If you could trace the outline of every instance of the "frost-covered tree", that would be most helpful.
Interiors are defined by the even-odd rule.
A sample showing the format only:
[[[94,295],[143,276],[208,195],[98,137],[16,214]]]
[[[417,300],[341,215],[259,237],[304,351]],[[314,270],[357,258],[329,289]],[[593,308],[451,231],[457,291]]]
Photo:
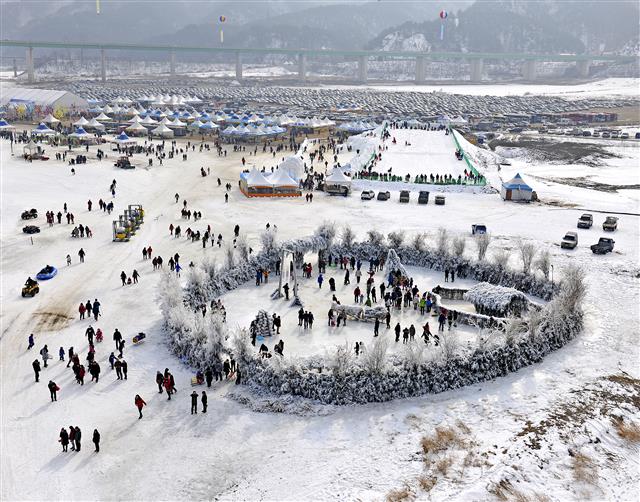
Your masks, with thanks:
[[[343,377],[347,375],[353,367],[354,361],[353,353],[347,341],[345,344],[336,346],[335,350],[329,357],[327,362],[329,367],[332,371],[333,375],[340,377]]]
[[[227,244],[224,250],[225,260],[225,265],[228,269],[233,268],[236,264],[235,251],[232,245],[231,244]]]
[[[375,339],[370,349],[363,354],[363,362],[365,371],[372,375],[380,375],[384,373],[386,366],[387,352],[389,343],[388,338],[380,336]]]
[[[269,229],[262,233],[260,239],[261,239],[262,249],[263,253],[268,254],[272,253],[276,247],[276,233],[274,229]]]
[[[416,370],[424,361],[425,344],[419,341],[412,341],[405,345],[403,353],[404,357],[404,361],[407,368],[414,370]]]
[[[549,279],[549,275],[551,266],[551,256],[548,250],[545,249],[539,253],[538,257],[535,263],[536,268],[541,271],[545,278],[545,279]]]
[[[436,248],[438,252],[442,255],[448,254],[449,239],[449,235],[447,229],[443,227],[440,227],[437,232],[436,241]]]
[[[355,239],[355,234],[350,225],[346,224],[343,228],[341,234],[341,240],[343,245],[347,250],[351,250],[353,246]]]
[[[563,276],[561,288],[558,298],[567,312],[571,312],[580,311],[582,302],[586,296],[587,286],[585,280],[585,274],[583,269],[574,265],[570,265],[563,270]]]
[[[315,230],[315,235],[322,237],[326,240],[328,248],[331,246],[336,235],[336,227],[335,222],[325,221]]]
[[[404,241],[405,237],[405,232],[402,230],[393,231],[388,233],[387,238],[389,244],[391,248],[399,249],[402,245]]]
[[[491,241],[491,236],[487,232],[483,234],[479,234],[475,236],[475,241],[477,248],[478,261],[482,261],[484,260]]]
[[[390,248],[387,254],[387,257],[385,263],[385,270],[386,274],[392,273],[397,275],[398,274],[403,277],[409,277],[407,272],[399,257],[396,252],[394,248]]]
[[[250,253],[249,252],[250,247],[246,238],[244,234],[237,238],[236,245],[237,251],[241,261],[248,261]]]
[[[502,327],[505,340],[508,345],[512,345],[520,336],[527,332],[527,327],[526,323],[522,318],[514,317],[509,317],[503,325]]]
[[[458,349],[459,341],[457,335],[453,332],[448,332],[441,337],[441,344],[440,342],[442,358],[446,361],[451,359],[455,356]]]
[[[244,329],[238,329],[231,338],[231,350],[233,354],[237,361],[247,363],[252,359],[251,348],[249,341],[249,336],[248,332]]]
[[[420,232],[416,234],[415,234],[411,242],[411,246],[418,252],[422,252],[426,250],[426,235],[424,232]]]
[[[183,291],[177,276],[168,270],[163,272],[160,282],[159,293],[159,305],[165,319],[168,317],[171,310],[176,307],[183,304]]]
[[[217,265],[216,261],[206,254],[201,262],[200,266],[203,271],[206,275],[209,282],[214,281],[217,275]]]
[[[379,247],[383,245],[385,239],[383,234],[376,230],[372,229],[367,231],[367,237],[368,241],[371,245],[375,247]]]
[[[209,279],[201,266],[196,266],[191,268],[190,267],[187,277],[186,291],[187,290],[190,296],[196,304],[206,303],[209,296]]]
[[[500,269],[507,270],[511,254],[509,250],[505,249],[500,249],[493,252],[493,261]]]
[[[453,253],[458,257],[462,257],[464,253],[466,245],[466,240],[464,236],[460,236],[453,239],[452,244]]]
[[[529,242],[519,241],[518,244],[518,248],[523,267],[523,271],[525,274],[529,274],[531,270],[531,266],[533,262],[536,253],[536,249],[534,244]]]

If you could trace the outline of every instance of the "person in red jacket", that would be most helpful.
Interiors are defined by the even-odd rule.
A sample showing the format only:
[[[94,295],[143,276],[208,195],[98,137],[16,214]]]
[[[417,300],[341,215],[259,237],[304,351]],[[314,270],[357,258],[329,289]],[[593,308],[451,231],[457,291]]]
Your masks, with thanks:
[[[79,311],[80,317],[81,320],[85,318],[86,307],[85,306],[83,303],[80,303],[79,307]]]
[[[163,384],[168,395],[168,400],[171,400],[172,389],[172,385],[171,381],[170,374],[167,373],[164,378]]]
[[[143,417],[142,413],[142,409],[146,404],[146,402],[138,395],[136,395],[134,401],[135,405],[138,409],[139,413],[139,420]]]

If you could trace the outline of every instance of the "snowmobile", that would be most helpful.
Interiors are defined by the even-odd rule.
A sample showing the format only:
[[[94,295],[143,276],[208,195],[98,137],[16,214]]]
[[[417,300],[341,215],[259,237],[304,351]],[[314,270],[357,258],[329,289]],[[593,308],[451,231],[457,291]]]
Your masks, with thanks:
[[[29,277],[25,283],[24,287],[22,289],[22,297],[33,297],[39,293],[39,287],[38,282],[33,280]]]
[[[126,169],[134,169],[135,167],[136,166],[132,165],[128,157],[124,156],[122,157],[121,157],[115,162],[114,166],[119,168]]]
[[[23,228],[23,233],[28,234],[33,234],[38,233],[40,232],[40,228],[38,226],[32,225],[28,225],[24,227]]]
[[[34,219],[38,217],[38,213],[36,209],[32,208],[31,210],[25,210],[21,215],[21,219],[24,220]]]

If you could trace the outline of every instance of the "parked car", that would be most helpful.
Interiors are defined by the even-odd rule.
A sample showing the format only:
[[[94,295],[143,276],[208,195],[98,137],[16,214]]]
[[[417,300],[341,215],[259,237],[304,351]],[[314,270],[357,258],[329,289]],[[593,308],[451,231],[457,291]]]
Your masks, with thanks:
[[[40,228],[38,226],[32,225],[28,225],[24,227],[23,228],[23,233],[30,234],[38,233],[40,232]]]
[[[635,139],[640,139],[640,132],[636,132],[635,135]]]
[[[363,190],[361,194],[361,200],[371,200],[375,198],[375,194],[374,191],[370,190]]]
[[[588,137],[592,136],[592,135],[591,131],[587,130],[583,130],[582,135],[584,137]]]
[[[587,229],[591,228],[593,224],[593,218],[591,214],[585,213],[583,214],[582,214],[578,220],[577,226],[578,228]]]
[[[620,134],[620,132],[616,130],[615,130],[611,132],[611,138],[618,138]]]
[[[445,205],[445,196],[443,195],[436,195],[435,198],[435,204],[438,205]]]
[[[418,204],[428,204],[430,192],[428,191],[420,191],[419,193],[418,200]]]
[[[399,202],[402,203],[409,203],[410,201],[410,192],[407,190],[402,190],[401,192],[400,190]]]
[[[600,137],[600,132],[596,131],[594,131],[592,135],[594,137]]]
[[[602,134],[602,138],[610,138],[611,136],[611,135],[608,131],[604,131]]]
[[[627,132],[623,132],[620,136],[621,139],[629,139],[629,133]]]
[[[577,247],[578,243],[578,236],[576,232],[571,231],[566,233],[561,242],[561,249],[573,249]]]
[[[617,226],[618,218],[616,217],[611,216],[607,216],[602,226],[603,226],[603,230],[608,231],[613,231],[617,230]]]
[[[596,245],[589,246],[594,254],[605,254],[609,252],[613,251],[615,242],[613,239],[609,238],[601,237]]]
[[[377,196],[377,200],[381,201],[385,201],[390,199],[390,192],[388,191],[380,191]]]
[[[487,231],[486,226],[482,224],[473,224],[472,227],[472,235],[481,234],[485,234]]]

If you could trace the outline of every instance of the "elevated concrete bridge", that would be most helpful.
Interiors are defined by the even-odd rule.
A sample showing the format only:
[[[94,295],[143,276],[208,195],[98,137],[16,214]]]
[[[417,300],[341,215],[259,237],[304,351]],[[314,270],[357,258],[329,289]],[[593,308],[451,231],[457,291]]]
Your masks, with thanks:
[[[523,62],[523,75],[526,80],[535,80],[537,73],[536,65],[540,62],[564,62],[575,63],[580,76],[587,77],[591,63],[595,61],[603,61],[615,63],[631,63],[640,61],[636,56],[597,55],[577,54],[534,54],[434,52],[309,49],[253,48],[151,45],[111,43],[61,42],[1,40],[0,49],[7,47],[21,47],[26,49],[26,70],[28,82],[35,82],[35,75],[33,54],[35,48],[56,49],[79,49],[100,51],[102,81],[106,81],[106,51],[141,51],[167,53],[169,61],[171,77],[176,75],[175,64],[177,54],[186,53],[228,54],[235,56],[236,78],[241,81],[243,74],[243,55],[254,55],[279,54],[298,59],[298,79],[304,82],[307,77],[307,63],[310,58],[319,57],[350,58],[357,61],[357,73],[355,80],[360,83],[366,82],[368,74],[368,62],[372,57],[377,60],[394,59],[415,60],[415,83],[425,83],[425,62],[430,61],[459,60],[470,63],[471,69],[471,81],[482,81],[484,62],[488,60],[511,60]]]

